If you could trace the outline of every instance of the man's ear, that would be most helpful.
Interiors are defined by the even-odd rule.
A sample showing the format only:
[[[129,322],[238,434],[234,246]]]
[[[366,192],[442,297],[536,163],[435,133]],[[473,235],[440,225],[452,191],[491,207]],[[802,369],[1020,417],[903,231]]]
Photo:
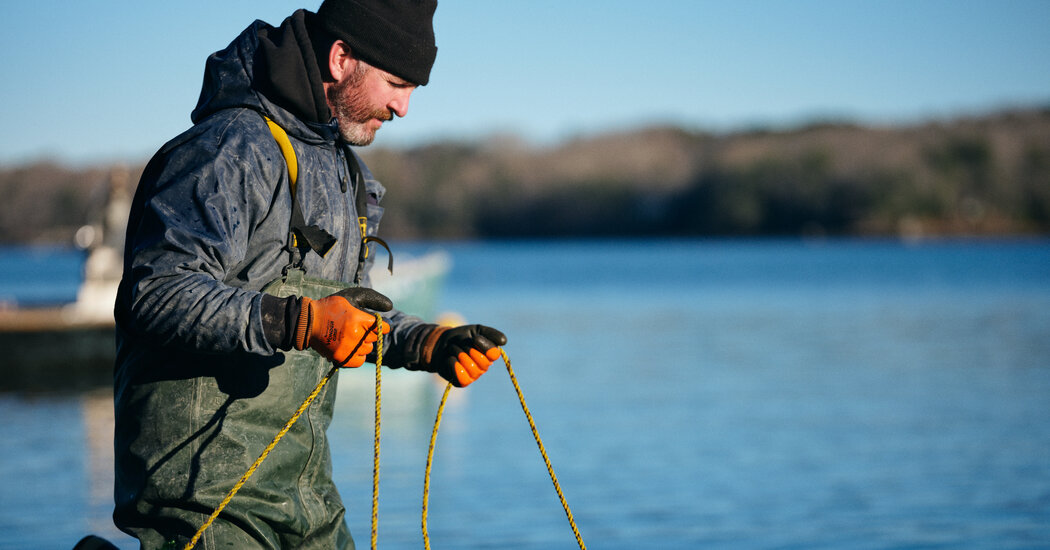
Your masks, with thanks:
[[[346,75],[351,74],[356,70],[358,61],[352,54],[352,50],[348,44],[341,40],[337,40],[332,45],[329,52],[328,61],[330,73],[335,81],[341,81]]]

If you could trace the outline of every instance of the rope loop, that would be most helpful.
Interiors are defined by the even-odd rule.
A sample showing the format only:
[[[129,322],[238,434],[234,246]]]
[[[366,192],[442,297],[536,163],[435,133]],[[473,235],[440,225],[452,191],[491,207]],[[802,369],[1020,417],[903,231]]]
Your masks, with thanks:
[[[513,386],[517,394],[520,404],[529,424],[540,453],[543,459],[552,482],[565,512],[572,531],[581,550],[587,550],[572,513],[564,495],[531,413],[528,408],[524,395],[515,375],[509,358],[505,350],[501,348],[500,352]],[[426,550],[431,550],[428,529],[427,531],[430,476],[434,451],[437,435],[447,398],[452,387],[449,382],[439,404],[431,437],[425,471],[422,513],[422,533]]]
[[[284,426],[201,526],[183,550],[192,550],[206,531],[243,486],[252,476],[274,448],[311,404],[340,367],[334,364]],[[381,422],[381,371],[384,341],[383,334],[379,331],[376,349],[374,447],[371,532],[371,549],[376,550],[378,538],[378,491],[380,456]],[[500,349],[501,355],[548,472],[580,549],[587,550],[563,492],[514,372],[509,358],[504,350]],[[421,528],[426,550],[431,550],[428,528],[428,512],[431,471],[437,436],[447,399],[453,386],[448,383],[440,400],[428,448],[423,491]],[[381,316],[376,313],[376,327],[382,324]]]

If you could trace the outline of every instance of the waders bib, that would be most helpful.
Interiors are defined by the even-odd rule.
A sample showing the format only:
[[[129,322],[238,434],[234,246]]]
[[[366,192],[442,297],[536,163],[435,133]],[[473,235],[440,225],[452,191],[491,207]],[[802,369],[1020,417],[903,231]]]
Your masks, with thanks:
[[[353,549],[354,544],[344,519],[344,507],[332,479],[332,465],[326,431],[331,423],[338,381],[337,372],[314,402],[271,453],[252,479],[230,503],[225,513],[232,515],[254,515],[265,518],[281,548]],[[244,412],[253,418],[244,434],[250,439],[251,450],[240,460],[222,466],[227,483],[222,484],[222,496],[228,491],[291,415],[313,390],[333,365],[327,360],[311,350],[293,350],[281,353],[284,362],[271,369],[270,385],[257,403],[261,410],[248,407]],[[290,268],[285,276],[268,284],[263,291],[278,297],[304,296],[319,300],[349,286],[345,283],[306,277],[302,269]],[[219,546],[227,542],[221,532],[211,534]]]

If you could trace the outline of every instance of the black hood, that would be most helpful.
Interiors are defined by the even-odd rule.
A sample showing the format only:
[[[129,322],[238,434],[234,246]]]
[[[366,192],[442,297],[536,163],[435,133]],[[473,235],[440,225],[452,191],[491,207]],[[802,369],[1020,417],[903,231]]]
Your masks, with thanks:
[[[195,124],[220,109],[243,107],[257,110],[273,119],[292,134],[299,124],[289,118],[295,119],[331,140],[331,114],[325,98],[323,81],[327,73],[318,62],[318,55],[326,56],[327,47],[315,48],[313,36],[323,37],[316,24],[316,15],[305,10],[298,10],[276,27],[257,20],[241,33],[226,49],[212,54],[206,62],[204,80],[198,104],[190,116]]]

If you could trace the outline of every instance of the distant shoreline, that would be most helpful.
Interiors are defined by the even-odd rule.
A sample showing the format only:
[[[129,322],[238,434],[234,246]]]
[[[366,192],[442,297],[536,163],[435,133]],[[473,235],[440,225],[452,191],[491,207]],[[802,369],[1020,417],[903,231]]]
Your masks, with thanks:
[[[1050,234],[1050,107],[1040,109],[1012,110],[906,126],[863,126],[847,122],[822,122],[781,130],[759,129],[729,133],[709,133],[664,126],[594,135],[548,147],[532,147],[511,138],[484,142],[439,142],[407,149],[366,148],[359,151],[387,189],[382,230],[387,238],[415,240],[470,239],[672,237],[815,237],[858,236],[915,239],[935,237],[1037,236]],[[135,185],[145,163],[70,167],[50,160],[0,168],[0,244],[69,244],[79,227],[99,223],[109,183],[117,173]]]

